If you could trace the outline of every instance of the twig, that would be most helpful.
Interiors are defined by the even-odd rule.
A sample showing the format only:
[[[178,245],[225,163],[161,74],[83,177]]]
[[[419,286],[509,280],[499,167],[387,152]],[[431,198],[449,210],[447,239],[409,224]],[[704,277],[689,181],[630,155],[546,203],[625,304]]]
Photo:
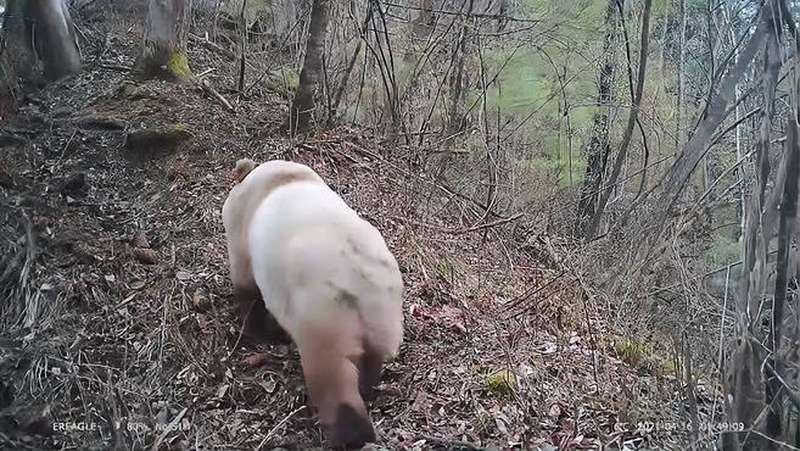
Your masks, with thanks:
[[[789,397],[790,401],[794,404],[797,409],[800,409],[800,395],[793,390],[785,381],[775,370],[769,363],[766,363],[765,366],[771,375],[777,379],[784,388]]]
[[[563,270],[561,272],[546,283],[539,287],[533,287],[523,294],[516,299],[512,301],[507,305],[503,306],[505,311],[508,312],[515,308],[524,303],[529,299],[550,286],[561,278],[567,271]],[[520,312],[516,312],[518,313],[513,313],[505,318],[503,319],[508,319],[513,316],[514,316]]]
[[[196,78],[199,79],[201,79],[215,70],[215,68],[209,68],[197,74],[196,73]]]
[[[188,34],[191,39],[196,41],[203,46],[208,48],[221,54],[227,58],[233,60],[235,60],[237,57],[233,52],[222,47],[210,41],[204,39],[200,37],[193,34]]]
[[[221,94],[211,87],[209,83],[205,80],[199,79],[201,80],[197,80],[197,84],[206,92],[217,100],[230,111],[233,112],[235,111],[234,107],[230,104],[228,100],[224,98]]]
[[[263,448],[265,444],[279,428],[295,415],[307,406],[303,405],[290,413],[274,426],[267,434],[261,442],[256,449],[259,450]]]
[[[436,443],[440,445],[444,445],[447,449],[454,450],[452,449],[465,450],[479,450],[483,449],[471,443],[462,441],[452,440],[437,437],[423,434],[421,437],[428,441]]]
[[[504,224],[518,219],[523,216],[523,213],[518,213],[509,217],[486,223],[481,224],[466,228],[451,231],[448,233],[455,234],[462,234],[489,228]]]
[[[123,72],[127,72],[132,70],[132,67],[124,65],[115,64],[101,63],[99,67],[111,70],[121,71]]]
[[[246,16],[245,14],[247,6],[247,0],[243,0],[242,3],[240,16],[241,24],[241,49],[240,69],[238,83],[238,90],[240,93],[244,90],[246,64],[247,60],[246,56],[247,36],[248,31],[247,26]]]
[[[150,451],[158,451],[159,446],[170,432],[176,429],[176,427],[181,421],[188,410],[188,407],[184,407],[178,414],[161,433],[150,449]]]

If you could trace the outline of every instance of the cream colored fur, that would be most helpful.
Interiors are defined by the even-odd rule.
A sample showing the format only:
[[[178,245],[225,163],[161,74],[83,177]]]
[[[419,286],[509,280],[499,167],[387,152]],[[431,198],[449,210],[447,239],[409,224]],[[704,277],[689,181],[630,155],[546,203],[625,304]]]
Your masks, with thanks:
[[[269,161],[254,168],[232,189],[223,207],[223,220],[226,230],[233,283],[238,286],[258,285],[267,309],[290,335],[298,347],[308,390],[324,425],[329,428],[336,422],[337,408],[343,404],[350,406],[361,416],[368,418],[365,405],[358,390],[359,364],[366,351],[384,361],[395,356],[403,338],[402,303],[403,282],[397,263],[378,230],[360,217],[308,166],[284,161]]]

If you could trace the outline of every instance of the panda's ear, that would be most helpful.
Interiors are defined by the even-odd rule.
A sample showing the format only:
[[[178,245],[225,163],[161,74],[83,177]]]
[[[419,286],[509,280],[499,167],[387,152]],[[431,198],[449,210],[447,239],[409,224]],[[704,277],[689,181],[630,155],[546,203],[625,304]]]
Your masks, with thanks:
[[[233,170],[233,176],[232,176],[234,183],[239,183],[254,169],[256,165],[254,161],[248,158],[244,158],[237,161]]]

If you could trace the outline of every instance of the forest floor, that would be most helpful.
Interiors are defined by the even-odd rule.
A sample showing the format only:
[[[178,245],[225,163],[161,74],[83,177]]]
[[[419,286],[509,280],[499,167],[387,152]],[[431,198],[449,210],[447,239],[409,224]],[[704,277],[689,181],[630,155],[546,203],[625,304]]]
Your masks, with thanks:
[[[196,74],[212,69],[205,79],[235,106],[232,112],[195,84],[176,85],[160,81],[139,82],[130,71],[140,41],[136,30],[106,28],[104,37],[85,49],[87,63],[81,75],[47,87],[27,98],[17,115],[2,126],[0,161],[0,208],[6,289],[13,276],[14,294],[3,309],[22,318],[0,332],[0,443],[13,448],[123,448],[187,449],[321,446],[322,434],[306,403],[299,361],[294,346],[241,346],[234,317],[220,209],[231,185],[228,174],[237,158],[288,159],[311,165],[357,211],[381,230],[401,265],[406,286],[405,337],[398,359],[387,366],[371,413],[382,448],[399,449],[510,447],[557,449],[667,447],[664,436],[637,431],[635,420],[666,418],[675,408],[674,383],[625,364],[617,357],[602,305],[586,310],[580,288],[552,262],[560,247],[552,236],[528,237],[525,247],[515,243],[506,227],[474,229],[461,213],[469,204],[426,176],[413,149],[386,143],[366,129],[338,128],[301,139],[290,137],[279,128],[286,116],[287,100],[258,88],[243,96],[234,92],[235,63],[193,42],[189,56]],[[135,146],[125,136],[138,130],[177,126],[179,140]]]

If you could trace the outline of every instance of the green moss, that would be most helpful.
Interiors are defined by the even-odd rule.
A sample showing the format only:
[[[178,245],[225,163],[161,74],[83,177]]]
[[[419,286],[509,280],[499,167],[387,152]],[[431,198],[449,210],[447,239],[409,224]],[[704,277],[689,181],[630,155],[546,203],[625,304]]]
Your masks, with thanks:
[[[499,395],[506,395],[512,393],[515,387],[516,387],[517,381],[515,374],[507,369],[502,369],[488,375],[486,381],[488,390],[492,393]]]
[[[632,367],[639,367],[645,359],[648,349],[644,344],[632,339],[624,337],[620,337],[615,343],[615,351],[620,360]]]
[[[192,77],[192,73],[189,67],[188,58],[185,52],[176,50],[172,52],[166,65],[166,69],[169,74],[179,80],[184,81],[189,79]]]
[[[289,97],[290,94],[296,91],[299,84],[299,74],[291,68],[287,67],[281,67],[281,68],[269,74],[264,82],[267,89],[276,93],[284,97]]]

